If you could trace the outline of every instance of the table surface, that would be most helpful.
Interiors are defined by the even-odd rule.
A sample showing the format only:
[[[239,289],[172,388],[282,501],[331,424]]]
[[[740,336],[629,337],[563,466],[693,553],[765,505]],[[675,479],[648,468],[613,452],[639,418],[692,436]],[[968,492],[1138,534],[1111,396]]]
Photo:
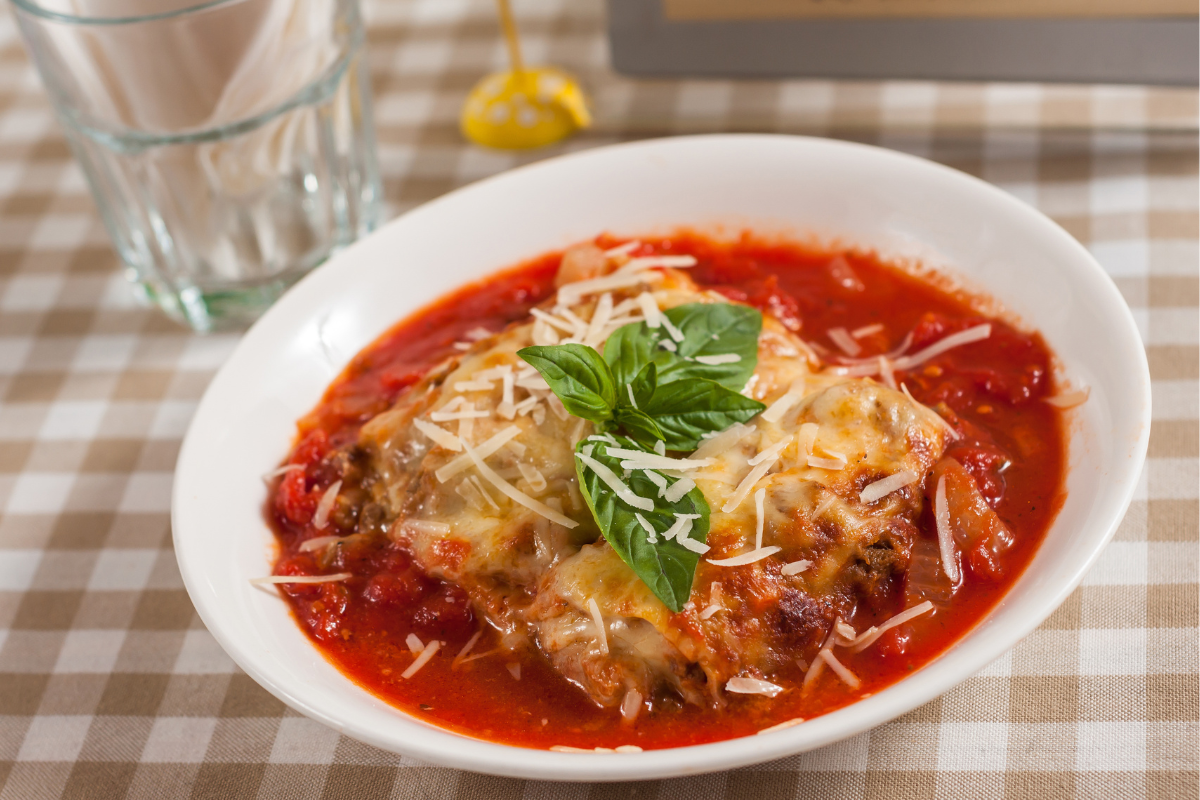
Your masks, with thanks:
[[[362,745],[287,710],[237,669],[201,625],[182,586],[171,545],[168,511],[173,466],[184,430],[209,380],[238,340],[233,334],[196,338],[135,301],[8,16],[0,18],[0,623],[0,800],[51,798],[687,798],[1196,798],[1198,785],[1197,554],[1198,203],[1196,91],[1137,88],[839,82],[636,81],[614,75],[607,67],[602,10],[596,1],[517,2],[529,61],[558,63],[584,78],[596,102],[597,127],[564,146],[519,156],[486,152],[462,143],[456,113],[466,88],[504,58],[487,0],[369,4],[369,40],[384,183],[394,213],[463,184],[559,152],[645,136],[735,130],[811,133],[881,144],[933,158],[989,180],[1047,213],[1086,245],[1115,280],[1137,319],[1151,363],[1155,412],[1147,466],[1127,518],[1085,582],[1048,621],[998,661],[939,699],[891,723],[819,751],[728,773],[638,784],[556,784],[493,778],[430,766]]]

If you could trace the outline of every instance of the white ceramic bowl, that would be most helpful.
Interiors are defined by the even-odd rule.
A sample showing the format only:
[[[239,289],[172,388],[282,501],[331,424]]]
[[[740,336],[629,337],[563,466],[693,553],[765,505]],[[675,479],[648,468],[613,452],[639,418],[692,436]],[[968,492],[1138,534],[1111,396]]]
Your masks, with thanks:
[[[1131,500],[1145,454],[1151,417],[1148,365],[1131,315],[1114,285],[1083,247],[1045,216],[984,182],[924,160],[881,149],[827,140],[780,136],[720,135],[657,140],[602,148],[537,163],[461,189],[412,211],[337,256],[295,286],[251,329],[209,387],[188,432],[178,461],[172,515],[177,558],[190,596],[208,629],[248,674],[291,707],[356,739],[419,759],[473,771],[530,778],[597,781],[646,779],[716,771],[793,754],[846,738],[926,703],[993,661],[1045,619],[1071,592],[1113,533]],[[444,292],[509,264],[599,234],[640,234],[681,225],[746,227],[862,244],[889,256],[915,256],[985,289],[1046,338],[1071,381],[1092,387],[1090,401],[1073,413],[1067,501],[1032,564],[997,608],[949,652],[906,679],[869,698],[789,730],[713,744],[631,754],[569,754],[518,748],[463,737],[425,724],[387,705],[342,676],[303,635],[281,600],[248,584],[249,578],[269,574],[272,537],[263,519],[263,474],[277,465],[290,446],[295,420],[309,409],[352,356],[395,322]]]

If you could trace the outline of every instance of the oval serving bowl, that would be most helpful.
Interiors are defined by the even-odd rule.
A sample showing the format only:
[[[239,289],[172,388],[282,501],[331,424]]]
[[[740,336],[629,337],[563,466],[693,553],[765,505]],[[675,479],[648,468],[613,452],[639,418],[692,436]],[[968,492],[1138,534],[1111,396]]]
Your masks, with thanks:
[[[344,251],[296,285],[246,335],[207,390],[182,446],[174,484],[172,517],[176,552],[185,585],[205,625],[244,671],[291,707],[358,740],[422,760],[473,771],[537,779],[602,781],[660,778],[727,769],[817,748],[881,724],[935,698],[1003,654],[1062,603],[1112,536],[1132,497],[1146,452],[1151,411],[1148,365],[1132,316],[1113,284],[1086,250],[1047,217],[982,181],[924,160],[878,148],[813,138],[758,135],[717,135],[656,140],[597,149],[536,163],[469,186],[411,211]],[[351,357],[397,321],[448,291],[513,263],[606,232],[634,236],[681,226],[736,232],[742,228],[872,248],[886,258],[912,259],[987,292],[1025,324],[1041,331],[1071,383],[1091,387],[1090,401],[1071,412],[1067,499],[1036,557],[1010,592],[976,628],[931,664],[873,696],[798,726],[765,735],[690,747],[624,754],[572,754],[519,748],[460,736],[411,718],[349,681],[310,643],[280,599],[248,582],[270,572],[274,540],[262,514],[266,491],[262,479],[287,453],[296,420],[311,408]]]

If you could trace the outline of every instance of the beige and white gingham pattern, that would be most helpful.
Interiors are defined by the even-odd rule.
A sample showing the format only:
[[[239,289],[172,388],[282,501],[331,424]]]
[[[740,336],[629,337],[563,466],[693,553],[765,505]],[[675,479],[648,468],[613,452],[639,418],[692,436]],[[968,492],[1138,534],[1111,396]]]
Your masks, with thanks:
[[[1154,420],[1148,463],[1128,518],[1082,587],[1037,631],[981,674],[906,717],[824,750],[729,773],[641,784],[571,785],[499,779],[428,766],[372,749],[292,713],[236,669],[201,625],[182,587],[171,547],[168,514],[172,471],[182,434],[208,381],[238,340],[234,335],[195,337],[134,302],[83,183],[7,17],[0,29],[0,800],[55,798],[663,798],[1197,798],[1198,777],[1197,552],[1198,530],[1198,270],[1197,93],[1193,90],[904,83],[637,81],[615,76],[606,67],[602,9],[596,1],[516,2],[529,61],[558,63],[584,78],[597,103],[597,127],[562,147],[515,156],[465,146],[455,120],[465,89],[504,58],[488,0],[379,1],[367,8],[381,158],[388,201],[402,211],[464,183],[558,152],[649,135],[736,130],[803,132],[857,139],[919,153],[979,175],[1048,213],[1088,246],[1117,282],[1138,320],[1153,370]]]

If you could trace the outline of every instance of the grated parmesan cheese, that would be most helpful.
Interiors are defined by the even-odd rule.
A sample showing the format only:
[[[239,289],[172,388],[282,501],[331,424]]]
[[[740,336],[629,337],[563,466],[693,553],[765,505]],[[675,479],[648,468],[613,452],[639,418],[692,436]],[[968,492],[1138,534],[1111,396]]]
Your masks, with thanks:
[[[778,453],[774,456],[755,465],[750,472],[739,484],[730,498],[722,508],[723,512],[728,513],[732,512],[742,503],[759,480],[765,476],[778,458]]]
[[[315,529],[320,530],[327,526],[329,516],[332,511],[343,482],[339,479],[332,484],[324,493],[319,501],[312,518],[312,524]]]
[[[1083,404],[1089,399],[1090,393],[1090,387],[1082,390],[1071,391],[1063,393],[1050,397],[1044,398],[1043,402],[1063,410],[1071,409]]]
[[[617,275],[633,274],[651,269],[664,268],[686,268],[694,266],[697,262],[693,256],[687,255],[660,255],[658,256],[646,256],[631,259],[617,271]]]
[[[792,576],[805,571],[811,566],[812,562],[807,560],[797,560],[799,561],[790,562],[784,565],[781,569],[781,574],[785,576]]]
[[[903,469],[895,473],[864,487],[860,493],[860,501],[864,503],[872,503],[900,489],[915,483],[920,480],[920,476],[911,470]]]
[[[900,388],[910,401],[920,409],[926,411],[945,432],[952,440],[956,441],[961,438],[960,434],[937,412],[933,409],[921,403],[914,398],[905,383],[901,383]]]
[[[662,325],[675,344],[680,343],[684,341],[684,335],[670,320],[667,316],[663,315],[661,318]],[[671,347],[675,347],[673,343]]]
[[[280,467],[277,469],[263,475],[262,479],[265,483],[269,484],[276,478],[294,471],[305,471],[304,465],[298,464],[289,464]]]
[[[418,419],[413,419],[413,426],[437,445],[454,452],[458,452],[462,449],[459,438],[437,425]]]
[[[886,357],[882,355],[878,357],[878,363],[879,373],[884,384],[893,390],[897,389],[894,373],[891,362]]]
[[[521,429],[514,425],[510,425],[483,442],[474,449],[475,454],[481,459],[489,457],[510,441],[521,433]],[[465,454],[455,458],[435,472],[435,477],[442,483],[472,465],[472,459]],[[460,445],[468,445],[466,441],[460,438]]]
[[[651,470],[646,470],[642,474],[658,487],[658,497],[663,498],[668,488],[668,482],[663,476]]]
[[[425,644],[414,634],[411,633],[406,637],[405,642],[410,651],[415,654],[420,652],[425,649]]]
[[[798,717],[758,731],[757,730],[756,735],[762,735],[790,728],[805,722],[804,718],[800,718]]]
[[[707,620],[717,613],[725,609],[718,604],[714,603],[706,607],[699,615],[699,619],[703,620]]]
[[[853,338],[858,339],[880,332],[884,330],[884,325],[881,323],[874,323],[857,328],[850,332],[850,334]]]
[[[623,244],[604,251],[603,255],[610,260],[622,255],[627,255],[634,250],[641,246],[640,240],[632,240]]]
[[[548,519],[569,529],[577,527],[578,523],[522,492],[514,487],[484,463],[481,456],[473,449],[463,443],[466,454],[474,464],[481,475],[500,491],[515,502]]]
[[[784,687],[759,679],[742,677],[735,677],[728,680],[725,687],[726,691],[743,694],[758,694],[773,698],[784,691]]]
[[[450,412],[440,411],[431,412],[429,416],[432,421],[436,422],[440,422],[465,419],[478,419],[490,417],[492,412],[485,410],[476,410],[473,403],[466,403],[462,409]]]
[[[817,504],[813,511],[813,517],[816,518],[821,516],[828,508],[832,506],[837,499],[836,495],[831,493]]]
[[[885,632],[916,617],[933,610],[933,604],[928,600],[899,613],[877,626],[873,626],[862,633],[850,644],[851,652],[858,652],[875,642]]]
[[[458,392],[477,391],[490,391],[493,387],[493,383],[488,380],[481,380],[471,379],[473,380],[459,381],[454,383],[454,390]]]
[[[453,666],[456,666],[462,663],[464,659],[480,639],[484,631],[482,629],[477,631],[470,637],[466,643],[460,650],[455,657]]]
[[[662,277],[652,273],[636,272],[615,274],[566,284],[560,287],[557,294],[557,303],[562,306],[568,306],[576,304],[585,296],[613,290],[636,286],[651,280],[658,280]]]
[[[628,469],[670,469],[684,471],[698,469],[714,464],[714,459],[676,459],[639,450],[633,450],[616,447],[608,447],[607,453],[615,457],[625,459],[621,463],[622,467]]]
[[[686,477],[678,480],[660,495],[669,503],[676,503],[696,486],[695,480]]]
[[[831,650],[823,650],[819,653],[818,658],[824,661],[835,674],[845,683],[852,688],[859,688],[860,682],[856,675],[847,668],[836,658]]]
[[[400,676],[404,679],[409,679],[431,660],[441,646],[441,641],[434,640],[429,643],[420,653],[414,661]]]
[[[518,462],[517,467],[523,477],[535,493],[542,493],[547,487],[547,481],[539,469],[525,462]]]
[[[943,473],[939,478],[935,493],[935,519],[941,558],[944,570],[951,583],[957,583],[959,579],[959,567],[955,558],[953,534],[949,510],[946,495],[946,477]]]
[[[598,604],[594,598],[589,597],[587,601],[587,607],[591,616],[597,632],[599,646],[602,653],[607,654],[609,653],[606,628]]]
[[[699,460],[722,454],[737,445],[745,438],[756,431],[756,428],[740,423],[736,423],[727,429],[704,440],[690,458]]]
[[[471,483],[486,503],[493,510],[498,512],[500,508],[482,484],[477,476],[473,475],[466,479]]]
[[[810,455],[807,460],[809,466],[825,469],[834,470],[842,470],[847,464],[846,459],[826,458]]]
[[[540,321],[567,334],[574,334],[576,330],[572,324],[556,316],[538,308],[530,308],[530,314]]]
[[[760,414],[761,418],[769,423],[778,423],[786,413],[802,399],[805,393],[805,381],[804,376],[796,379],[785,393]]]
[[[741,355],[734,353],[728,353],[709,356],[697,356],[693,359],[698,363],[714,366],[724,364],[741,362]]]
[[[708,563],[718,566],[729,567],[742,566],[758,562],[773,555],[782,549],[778,546],[769,546],[771,547],[759,548],[752,551],[725,559],[708,559]]]
[[[352,577],[351,573],[344,572],[334,574],[315,576],[269,576],[250,579],[250,583],[255,585],[296,584],[316,584],[342,581]]]
[[[319,536],[302,542],[297,549],[300,552],[311,552],[323,549],[341,540],[341,536]]]
[[[798,443],[801,451],[806,455],[812,455],[814,451],[816,440],[820,429],[816,423],[809,422],[801,425],[798,434]]]
[[[761,550],[764,530],[764,505],[766,490],[765,486],[755,491],[754,495],[756,515],[756,529],[755,550]]]
[[[661,312],[653,295],[648,292],[642,292],[636,297],[636,301],[642,312],[648,327],[652,329],[656,329],[660,327],[662,318]]]
[[[635,512],[634,516],[639,524],[647,532],[647,541],[650,545],[656,543],[657,539],[657,533],[653,526],[639,513]]]
[[[576,456],[600,478],[622,501],[635,508],[650,511],[654,509],[654,504],[652,500],[638,496],[614,473],[606,466],[582,452],[576,452]]]
[[[620,708],[621,716],[627,721],[632,722],[638,715],[641,709],[643,699],[641,693],[635,689],[629,689],[626,693],[622,701]],[[641,752],[641,747],[636,750]]]
[[[990,337],[991,329],[990,324],[986,323],[950,335],[910,356],[903,356],[896,359],[893,365],[895,369],[906,370],[919,365],[949,350],[959,346],[984,340]]]
[[[861,346],[857,342],[844,327],[836,327],[826,331],[826,334],[831,341],[848,356],[853,357],[858,356],[862,350]]]
[[[748,460],[749,465],[754,466],[767,461],[775,461],[792,440],[792,435],[788,434],[785,438],[762,450],[755,456]]]
[[[611,292],[604,292],[597,303],[583,338],[583,344],[595,347],[605,338],[603,334],[605,327],[612,316],[613,306],[613,301]]]
[[[450,525],[432,520],[416,519],[410,518],[403,521],[400,526],[401,532],[422,533],[434,535],[446,535],[451,533],[452,529]]]

